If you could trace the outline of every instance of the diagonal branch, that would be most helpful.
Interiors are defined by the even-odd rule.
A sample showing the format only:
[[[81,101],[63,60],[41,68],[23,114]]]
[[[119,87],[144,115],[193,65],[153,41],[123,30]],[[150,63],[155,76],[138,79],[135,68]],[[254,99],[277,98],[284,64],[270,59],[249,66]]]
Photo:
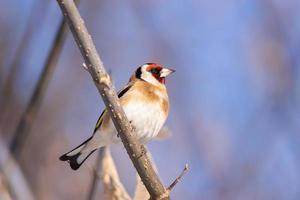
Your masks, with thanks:
[[[67,26],[62,18],[52,46],[44,66],[42,72],[36,85],[33,93],[31,97],[28,105],[25,110],[22,114],[21,118],[14,133],[10,147],[11,151],[14,156],[16,160],[18,160],[22,151],[25,141],[28,136],[30,129],[35,118],[45,93],[46,93],[48,85],[52,77],[52,75],[56,66],[57,61],[61,51],[64,44],[65,39],[67,35]]]
[[[98,90],[101,95],[116,128],[126,149],[128,154],[147,189],[152,199],[169,199],[169,195],[164,195],[167,193],[158,176],[155,172],[149,159],[144,152],[143,154],[144,146],[139,143],[131,126],[120,104],[116,93],[114,90],[109,76],[106,72],[102,62],[94,45],[92,39],[85,26],[84,22],[79,13],[73,0],[57,0],[63,14],[68,23],[78,46],[85,61],[88,70],[91,75]]]

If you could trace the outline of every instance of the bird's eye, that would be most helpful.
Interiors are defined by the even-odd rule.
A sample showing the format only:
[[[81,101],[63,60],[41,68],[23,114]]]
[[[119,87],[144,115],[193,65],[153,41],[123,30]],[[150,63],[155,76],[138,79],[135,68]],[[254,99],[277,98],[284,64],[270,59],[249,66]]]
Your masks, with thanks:
[[[156,68],[154,68],[150,70],[152,74],[154,74],[158,75],[160,72],[160,70]]]

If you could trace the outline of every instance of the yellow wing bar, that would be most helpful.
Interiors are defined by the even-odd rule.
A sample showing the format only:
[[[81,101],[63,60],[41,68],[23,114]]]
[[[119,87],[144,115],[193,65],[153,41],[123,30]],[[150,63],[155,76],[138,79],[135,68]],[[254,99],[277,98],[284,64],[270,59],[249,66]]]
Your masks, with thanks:
[[[97,121],[94,131],[94,134],[96,132],[101,125],[103,121],[105,114],[106,116],[107,110],[105,109],[102,113]]]
[[[94,131],[94,133],[96,132],[101,125],[104,117],[107,113],[107,109],[105,109],[102,113],[97,121]],[[124,87],[120,92],[119,90],[118,97],[120,98],[133,86],[131,85],[126,85],[125,89]]]

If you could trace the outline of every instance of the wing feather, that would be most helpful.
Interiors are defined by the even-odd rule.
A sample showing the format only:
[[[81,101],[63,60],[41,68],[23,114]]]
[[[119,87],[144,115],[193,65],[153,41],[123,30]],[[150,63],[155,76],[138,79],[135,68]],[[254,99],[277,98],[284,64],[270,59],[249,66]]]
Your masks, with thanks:
[[[107,112],[107,109],[105,109],[102,113],[98,119],[93,133],[95,133],[100,127]]]
[[[97,121],[94,131],[94,133],[99,129],[102,123],[104,118],[107,113],[107,109],[105,109],[100,116]],[[118,92],[118,96],[120,99],[123,95],[124,96],[125,93],[129,91],[129,90],[132,86],[133,85],[129,84],[125,86],[122,90]]]

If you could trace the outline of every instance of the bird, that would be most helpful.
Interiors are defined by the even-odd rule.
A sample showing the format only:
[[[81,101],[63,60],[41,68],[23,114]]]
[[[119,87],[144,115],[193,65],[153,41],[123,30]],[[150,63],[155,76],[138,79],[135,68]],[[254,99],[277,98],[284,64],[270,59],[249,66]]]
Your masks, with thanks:
[[[144,144],[156,137],[166,121],[169,111],[169,99],[165,83],[166,77],[175,72],[175,70],[163,67],[162,65],[155,63],[147,63],[138,67],[130,78],[128,83],[118,93],[119,100],[129,121],[134,128],[138,140]],[[113,144],[120,143],[120,139],[112,121],[106,109],[105,109],[98,119],[91,137],[75,148],[59,157],[60,161],[68,161],[72,170],[77,170],[89,156],[99,148]]]

